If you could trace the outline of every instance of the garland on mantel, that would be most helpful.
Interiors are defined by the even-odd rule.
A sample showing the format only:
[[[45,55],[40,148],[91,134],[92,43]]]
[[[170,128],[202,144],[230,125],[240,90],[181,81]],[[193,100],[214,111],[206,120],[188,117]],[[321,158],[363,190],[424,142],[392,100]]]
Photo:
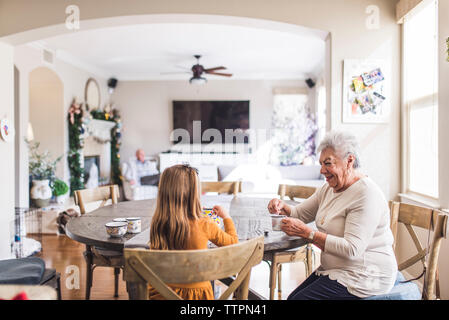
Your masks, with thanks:
[[[84,189],[84,170],[81,161],[81,153],[84,147],[84,140],[83,135],[86,130],[85,126],[89,122],[89,118],[100,120],[111,121],[115,122],[115,126],[111,130],[111,182],[115,184],[121,185],[120,172],[120,156],[119,152],[121,144],[121,118],[117,109],[107,110],[101,110],[97,109],[91,111],[88,118],[84,118],[83,109],[82,111],[81,105],[74,100],[69,110],[68,116],[69,140],[69,144],[68,163],[70,171],[70,187],[71,195],[73,195],[74,191]]]
[[[83,122],[83,110],[81,109],[81,105],[74,100],[69,110],[68,115],[69,144],[68,160],[68,164],[70,172],[70,193],[72,197],[74,191],[84,189],[84,171],[83,167],[81,163],[81,152],[84,146],[84,140],[82,134],[84,133]]]

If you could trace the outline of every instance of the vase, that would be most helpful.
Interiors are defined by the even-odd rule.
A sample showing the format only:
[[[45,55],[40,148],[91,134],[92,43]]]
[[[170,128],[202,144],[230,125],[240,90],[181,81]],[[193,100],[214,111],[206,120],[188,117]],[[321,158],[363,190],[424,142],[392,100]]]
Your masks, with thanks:
[[[62,195],[56,196],[56,202],[61,205],[63,205],[67,199],[68,197],[68,193]]]
[[[32,181],[33,185],[30,194],[32,199],[34,203],[37,207],[41,207],[48,206],[49,203],[52,196],[52,191],[49,185],[49,180],[34,180]]]

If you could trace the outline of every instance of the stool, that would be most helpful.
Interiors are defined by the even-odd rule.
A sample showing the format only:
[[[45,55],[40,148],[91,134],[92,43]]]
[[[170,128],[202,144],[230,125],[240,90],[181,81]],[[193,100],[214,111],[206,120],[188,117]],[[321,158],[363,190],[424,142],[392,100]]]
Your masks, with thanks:
[[[46,285],[55,288],[57,291],[58,299],[61,300],[60,274],[54,269],[46,269],[44,260],[37,257],[28,257],[28,258],[0,260],[0,284],[17,285]]]

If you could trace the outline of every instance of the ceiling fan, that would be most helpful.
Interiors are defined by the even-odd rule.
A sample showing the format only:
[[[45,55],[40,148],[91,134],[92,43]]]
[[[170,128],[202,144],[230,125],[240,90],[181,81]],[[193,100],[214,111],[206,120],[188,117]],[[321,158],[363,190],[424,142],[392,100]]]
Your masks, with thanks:
[[[192,66],[191,71],[193,73],[193,77],[188,81],[192,84],[203,84],[207,82],[206,78],[202,77],[203,73],[221,76],[231,77],[233,75],[229,73],[225,73],[217,72],[216,71],[220,70],[224,70],[227,68],[222,66],[221,66],[205,69],[199,62],[200,57],[201,59],[201,55],[194,55],[194,56],[197,60],[196,64]],[[166,73],[164,74],[168,74],[170,73]]]

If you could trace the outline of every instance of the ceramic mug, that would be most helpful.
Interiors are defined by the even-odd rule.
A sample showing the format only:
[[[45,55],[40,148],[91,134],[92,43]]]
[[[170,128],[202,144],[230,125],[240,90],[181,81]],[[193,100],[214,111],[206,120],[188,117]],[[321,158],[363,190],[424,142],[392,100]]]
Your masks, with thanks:
[[[128,223],[128,227],[127,232],[130,233],[140,233],[141,231],[141,218],[137,217],[129,217],[131,218],[126,218],[126,219]]]
[[[282,219],[286,218],[286,216],[285,215],[281,215],[273,214],[271,215],[272,223],[272,227],[273,231],[281,231],[281,223]]]

